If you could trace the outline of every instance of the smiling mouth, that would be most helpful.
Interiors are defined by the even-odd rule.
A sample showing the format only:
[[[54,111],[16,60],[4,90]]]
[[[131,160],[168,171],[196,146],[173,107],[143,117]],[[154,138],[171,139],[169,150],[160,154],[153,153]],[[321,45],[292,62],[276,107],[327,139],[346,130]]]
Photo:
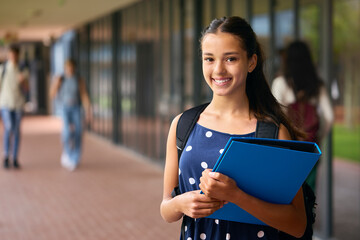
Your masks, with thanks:
[[[213,81],[218,84],[222,85],[230,81],[232,78],[226,78],[216,79],[212,78]]]

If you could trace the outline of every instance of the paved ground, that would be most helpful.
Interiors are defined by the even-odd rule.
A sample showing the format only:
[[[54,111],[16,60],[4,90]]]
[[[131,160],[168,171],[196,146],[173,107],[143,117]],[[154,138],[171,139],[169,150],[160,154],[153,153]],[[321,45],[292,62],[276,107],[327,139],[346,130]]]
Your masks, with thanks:
[[[124,239],[128,240],[177,239],[179,235],[179,226],[175,224],[167,224],[161,218],[159,211],[162,193],[162,170],[158,167],[143,161],[134,155],[122,150],[108,142],[90,135],[85,136],[84,160],[81,168],[74,172],[69,172],[61,168],[59,160],[60,152],[59,122],[54,118],[26,118],[23,127],[24,131],[20,159],[23,168],[19,171],[12,170],[6,171],[0,168],[0,240],[114,240]]]
[[[26,117],[23,126],[23,137],[20,160],[23,168],[18,171],[0,169],[0,240],[111,240],[115,239],[138,240],[178,239],[179,233],[179,224],[167,224],[161,218],[159,212],[162,190],[162,168],[146,161],[140,157],[95,136],[89,134],[85,135],[83,165],[76,172],[69,172],[61,168],[59,159],[61,150],[60,141],[60,125],[57,119],[49,117]],[[360,239],[360,166],[342,161],[335,161],[334,169],[335,233],[336,239],[343,240]]]
[[[360,164],[354,164],[350,162],[338,160],[334,162],[334,209],[334,232],[336,239],[343,240],[360,240]]]

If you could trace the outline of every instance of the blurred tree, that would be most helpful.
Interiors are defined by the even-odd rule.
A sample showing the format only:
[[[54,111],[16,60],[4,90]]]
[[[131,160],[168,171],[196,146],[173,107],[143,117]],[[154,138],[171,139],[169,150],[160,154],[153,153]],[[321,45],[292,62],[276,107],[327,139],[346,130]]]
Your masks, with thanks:
[[[343,90],[344,118],[346,126],[352,128],[359,123],[360,93],[360,70],[359,66],[360,56],[360,46],[359,42],[360,36],[360,0],[335,0],[334,5],[334,60],[336,65],[339,66],[339,80]]]

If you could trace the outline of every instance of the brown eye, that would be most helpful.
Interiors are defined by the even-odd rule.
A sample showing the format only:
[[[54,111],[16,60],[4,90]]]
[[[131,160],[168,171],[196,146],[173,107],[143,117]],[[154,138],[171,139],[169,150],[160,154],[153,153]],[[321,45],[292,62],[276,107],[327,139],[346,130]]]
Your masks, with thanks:
[[[234,57],[230,57],[225,60],[228,62],[232,62],[238,60]]]
[[[204,61],[209,62],[213,62],[215,60],[213,58],[207,57],[209,58],[204,58]]]

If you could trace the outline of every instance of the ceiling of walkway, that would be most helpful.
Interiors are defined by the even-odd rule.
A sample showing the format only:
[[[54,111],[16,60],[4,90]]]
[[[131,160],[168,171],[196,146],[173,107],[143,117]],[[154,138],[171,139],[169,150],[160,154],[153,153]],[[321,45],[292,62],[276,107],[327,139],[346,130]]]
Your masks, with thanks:
[[[55,37],[68,30],[75,27],[126,6],[140,0],[0,0],[0,39],[10,39],[15,38],[22,41],[48,41],[51,37]]]

